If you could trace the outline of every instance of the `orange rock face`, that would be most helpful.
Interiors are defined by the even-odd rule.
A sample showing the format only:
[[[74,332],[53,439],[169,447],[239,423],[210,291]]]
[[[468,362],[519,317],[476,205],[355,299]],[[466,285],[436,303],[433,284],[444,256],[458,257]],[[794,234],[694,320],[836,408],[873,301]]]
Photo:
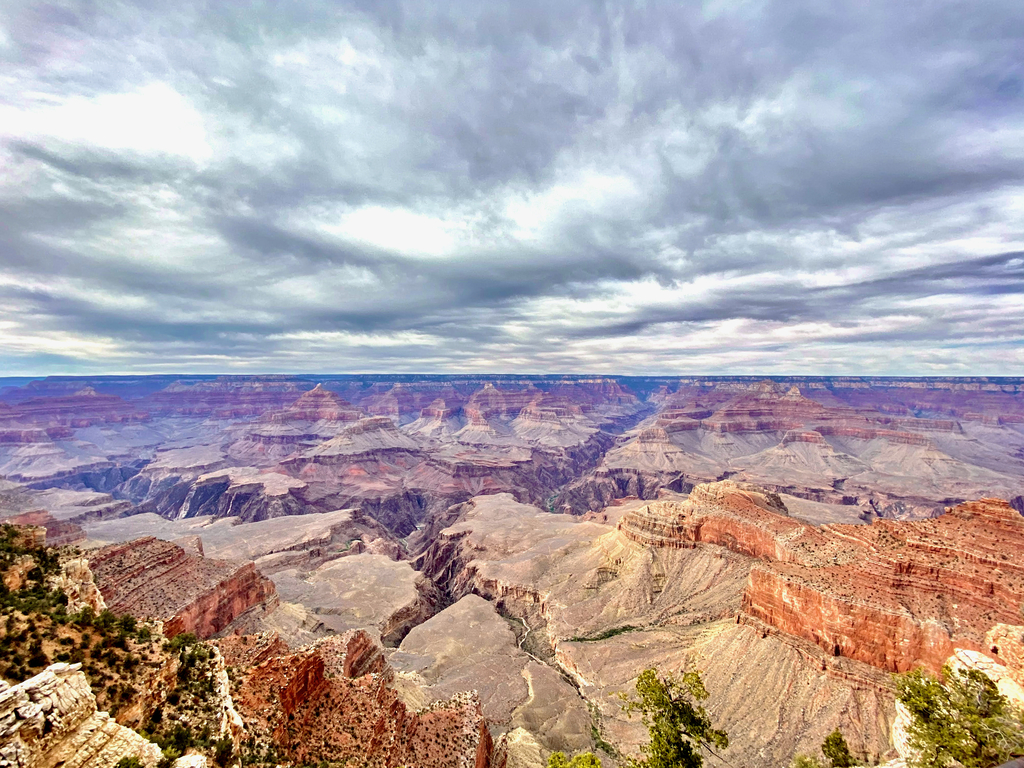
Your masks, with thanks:
[[[829,541],[815,528],[788,516],[785,507],[777,495],[729,481],[697,485],[684,502],[657,501],[630,511],[619,522],[619,530],[629,538],[643,544],[676,548],[693,548],[699,543],[716,544],[751,557],[785,561],[801,561],[829,548]]]
[[[1019,622],[1019,607],[1024,599],[1024,564],[1019,557],[1024,548],[1024,518],[1004,501],[986,499],[959,505],[936,519],[903,522],[876,520],[872,526],[834,526],[825,530],[828,537],[845,545],[834,561],[809,564],[771,562],[753,568],[744,598],[744,613],[783,631],[810,641],[835,654],[857,659],[896,673],[922,665],[937,673],[956,647],[986,651],[985,634],[994,624]]]
[[[4,522],[16,525],[42,527],[46,530],[45,546],[57,547],[72,544],[86,540],[86,535],[83,529],[78,524],[68,521],[60,521],[56,519],[48,512],[41,510],[35,510],[6,518]]]
[[[385,661],[382,648],[364,632],[358,630],[324,639],[295,653],[270,659],[247,671],[234,699],[251,735],[272,741],[283,756],[296,763],[314,763],[327,759],[367,766],[415,765],[430,768],[488,765],[493,745],[475,695],[463,694],[415,713],[404,704],[391,686],[394,674]]]
[[[625,514],[618,525],[623,534],[637,542],[660,547],[692,547],[700,543],[716,544],[761,560],[751,571],[743,600],[742,618],[814,643],[831,654],[855,659],[892,672],[905,671],[921,665],[937,673],[956,647],[990,652],[985,636],[997,623],[1017,624],[1024,595],[1024,518],[1005,501],[989,499],[962,504],[933,519],[914,521],[877,520],[870,526],[835,525],[818,528],[786,516],[784,507],[769,494],[726,481],[697,486],[685,502],[654,502]]]
[[[274,583],[263,577],[253,564],[210,559],[188,553],[179,545],[149,537],[127,543],[105,547],[89,555],[89,564],[107,606],[116,613],[163,620],[165,633],[169,638],[183,632],[192,632],[204,639],[223,630],[238,616],[257,605],[274,603],[277,599]]]

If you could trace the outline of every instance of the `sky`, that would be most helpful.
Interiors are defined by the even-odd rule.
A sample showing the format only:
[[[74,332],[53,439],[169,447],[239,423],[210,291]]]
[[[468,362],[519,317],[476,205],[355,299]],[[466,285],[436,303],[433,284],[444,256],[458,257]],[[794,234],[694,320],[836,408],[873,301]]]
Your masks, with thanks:
[[[531,0],[208,2],[4,2],[0,4],[0,375],[136,372],[518,372],[522,373],[1024,375],[1024,4],[1017,0],[606,2]]]

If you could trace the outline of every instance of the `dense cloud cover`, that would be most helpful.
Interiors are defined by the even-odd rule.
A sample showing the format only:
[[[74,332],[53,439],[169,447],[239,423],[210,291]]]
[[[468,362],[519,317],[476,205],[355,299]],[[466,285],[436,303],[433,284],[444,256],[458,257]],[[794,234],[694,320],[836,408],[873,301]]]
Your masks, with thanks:
[[[887,0],[664,3],[538,0],[207,2],[6,2],[0,4],[0,372],[201,371],[478,371],[652,373],[769,373],[1024,374],[1024,4],[1017,0],[900,3]]]

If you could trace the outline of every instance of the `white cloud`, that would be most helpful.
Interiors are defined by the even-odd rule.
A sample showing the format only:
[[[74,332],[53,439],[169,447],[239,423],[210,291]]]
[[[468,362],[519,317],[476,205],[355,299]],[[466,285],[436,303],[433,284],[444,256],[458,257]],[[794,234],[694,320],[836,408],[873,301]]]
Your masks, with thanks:
[[[130,92],[101,94],[94,97],[77,96],[33,101],[27,104],[0,106],[0,136],[10,139],[57,141],[80,148],[97,148],[119,151],[123,150],[151,155],[164,153],[183,156],[200,163],[210,160],[213,151],[207,140],[203,116],[187,99],[166,83],[154,82]]]

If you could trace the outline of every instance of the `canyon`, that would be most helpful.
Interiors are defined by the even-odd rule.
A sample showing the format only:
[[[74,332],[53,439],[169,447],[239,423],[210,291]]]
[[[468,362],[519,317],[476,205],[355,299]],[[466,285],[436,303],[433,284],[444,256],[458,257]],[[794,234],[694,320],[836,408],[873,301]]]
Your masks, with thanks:
[[[636,753],[646,734],[640,722],[624,716],[614,695],[629,690],[640,670],[700,671],[709,692],[708,710],[732,740],[726,756],[733,765],[784,766],[840,727],[858,758],[877,762],[895,756],[892,674],[921,666],[936,674],[950,658],[971,658],[1019,685],[1024,614],[1024,381],[1015,379],[329,376],[155,377],[47,378],[0,389],[0,520],[38,530],[48,546],[79,549],[61,587],[112,613],[157,621],[166,637],[193,634],[217,645],[224,657],[244,734],[296,764],[343,758],[365,765],[544,766],[549,753],[596,750],[609,767]]]

